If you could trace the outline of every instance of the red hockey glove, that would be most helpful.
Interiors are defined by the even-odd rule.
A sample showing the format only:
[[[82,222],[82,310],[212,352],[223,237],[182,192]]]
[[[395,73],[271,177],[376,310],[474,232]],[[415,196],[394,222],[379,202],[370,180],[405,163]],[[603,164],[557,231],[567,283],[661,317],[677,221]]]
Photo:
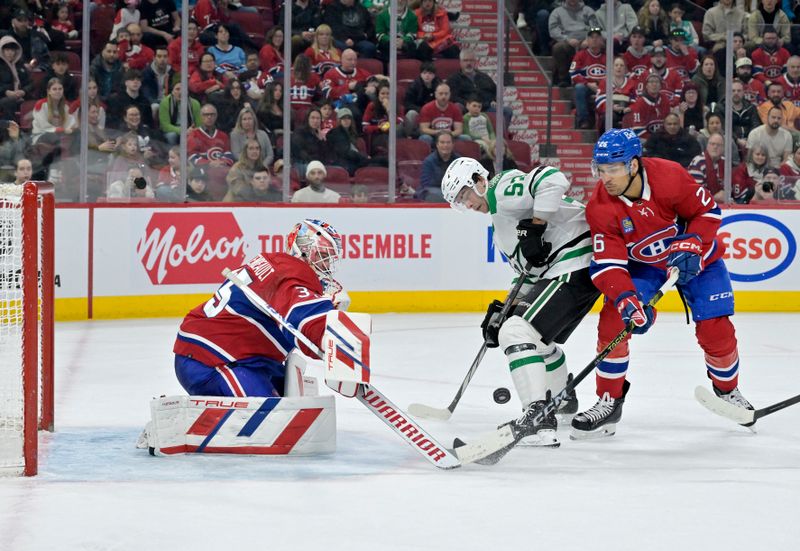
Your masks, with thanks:
[[[636,293],[629,291],[625,291],[616,299],[615,304],[626,326],[633,322],[633,327],[632,332],[636,334],[642,334],[646,333],[655,321],[657,313],[652,306],[642,303]]]

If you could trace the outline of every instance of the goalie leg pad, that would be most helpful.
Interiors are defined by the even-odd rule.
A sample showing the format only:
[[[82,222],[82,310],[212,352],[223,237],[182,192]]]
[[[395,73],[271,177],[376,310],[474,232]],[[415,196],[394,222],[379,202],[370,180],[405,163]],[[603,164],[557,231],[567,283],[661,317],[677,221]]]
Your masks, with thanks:
[[[232,398],[205,396],[174,396],[155,399],[151,402],[152,419],[146,431],[147,445],[157,455],[172,455],[186,453],[239,454],[256,455],[308,455],[334,452],[336,445],[336,422],[334,397],[260,398]]]
[[[507,357],[513,382],[524,408],[532,402],[545,399],[547,387],[546,362],[556,349],[556,345],[544,343],[540,334],[527,322],[521,316],[512,316],[506,320],[500,328],[499,337],[499,342]]]

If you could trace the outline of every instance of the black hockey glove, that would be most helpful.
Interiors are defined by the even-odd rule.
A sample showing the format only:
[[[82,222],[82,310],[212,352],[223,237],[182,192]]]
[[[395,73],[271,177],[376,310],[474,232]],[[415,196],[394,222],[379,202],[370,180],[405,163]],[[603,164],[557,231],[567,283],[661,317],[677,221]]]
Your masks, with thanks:
[[[481,325],[482,333],[487,348],[497,348],[499,345],[499,330],[504,320],[501,318],[500,313],[505,303],[495,299],[489,306],[485,317]]]
[[[552,244],[543,240],[543,234],[546,230],[547,224],[535,224],[530,220],[525,219],[519,222],[516,229],[519,242],[519,248],[525,258],[535,267],[542,267],[547,263],[547,259],[552,249]]]

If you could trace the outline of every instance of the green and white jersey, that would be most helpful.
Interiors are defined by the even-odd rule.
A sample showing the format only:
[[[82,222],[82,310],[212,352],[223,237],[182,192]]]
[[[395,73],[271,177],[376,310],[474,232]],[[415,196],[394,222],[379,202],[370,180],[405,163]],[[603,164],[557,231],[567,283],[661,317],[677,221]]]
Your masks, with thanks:
[[[562,172],[550,166],[540,166],[527,174],[518,170],[505,171],[497,175],[490,181],[486,195],[493,225],[495,245],[506,255],[517,273],[521,273],[527,262],[519,250],[516,228],[519,221],[535,217],[548,222],[543,238],[553,245],[549,264],[540,268],[532,268],[530,274],[534,282],[540,278],[552,278],[588,267],[592,256],[592,242],[588,224],[585,218],[585,205],[564,195],[570,186],[570,182]]]

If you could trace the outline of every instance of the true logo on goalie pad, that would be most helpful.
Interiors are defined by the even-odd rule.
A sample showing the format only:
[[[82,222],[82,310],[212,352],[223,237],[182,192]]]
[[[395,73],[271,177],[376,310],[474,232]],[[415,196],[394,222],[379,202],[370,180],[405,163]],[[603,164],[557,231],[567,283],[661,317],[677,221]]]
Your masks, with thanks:
[[[185,453],[205,453],[271,455],[328,453],[335,451],[335,403],[332,397],[260,398],[234,399],[215,397],[175,396],[153,400],[151,404],[152,420],[149,445],[157,455],[171,455]]]

